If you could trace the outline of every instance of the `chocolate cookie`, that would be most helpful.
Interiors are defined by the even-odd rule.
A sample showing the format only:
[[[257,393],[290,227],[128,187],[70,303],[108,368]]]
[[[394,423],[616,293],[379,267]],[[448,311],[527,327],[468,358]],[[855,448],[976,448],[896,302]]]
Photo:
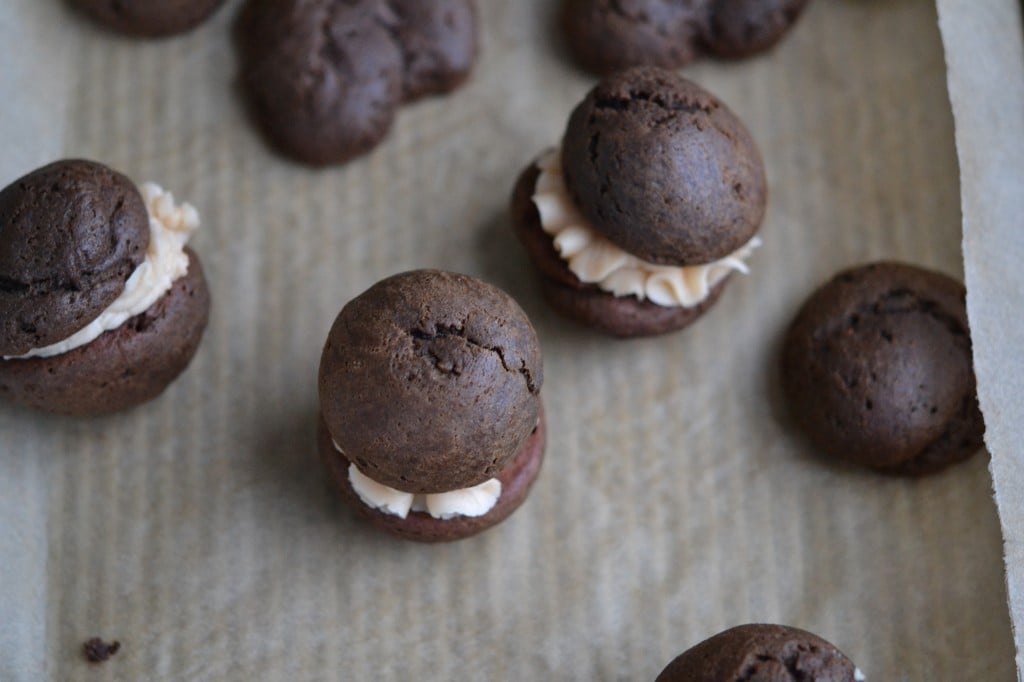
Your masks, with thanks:
[[[693,82],[663,69],[643,67],[621,72],[602,80],[571,115],[563,140],[562,155],[565,182],[577,206],[594,227],[616,245],[650,263],[681,266],[707,263],[723,257],[747,243],[759,228],[766,208],[766,181],[760,152],[742,122],[716,97]]]
[[[477,17],[473,0],[249,0],[241,13],[236,29],[241,62],[241,81],[254,119],[274,147],[291,158],[316,166],[343,162],[365,153],[377,145],[390,128],[397,109],[403,102],[451,91],[466,79],[477,54]]]
[[[809,297],[787,332],[782,360],[784,391],[797,422],[820,452],[891,473],[917,475],[933,472],[970,457],[981,447],[984,426],[977,400],[963,285],[943,274],[900,263],[882,262],[853,268],[840,273]]]
[[[0,356],[19,355],[65,338],[94,318],[120,295],[128,278],[143,261],[149,242],[149,218],[142,198],[131,180],[100,164],[81,160],[70,160],[51,163],[13,182],[0,192]]]
[[[756,146],[741,122],[718,99],[695,84],[661,68],[641,67],[616,74],[601,81],[572,113],[560,151],[546,153],[521,174],[513,194],[511,212],[515,231],[543,276],[546,298],[561,313],[608,333],[623,337],[656,334],[679,329],[693,322],[716,301],[733,271],[746,271],[743,262],[758,244],[755,237],[764,216],[767,192],[763,164]]]
[[[208,317],[209,295],[198,257],[184,246],[199,220],[192,207],[175,205],[172,197],[157,186],[145,185],[142,193],[125,177],[93,161],[60,161],[28,174],[0,192],[0,398],[48,412],[84,416],[118,411],[155,397],[185,368],[197,348]]]
[[[739,680],[751,682],[862,682],[865,678],[850,660],[832,644],[814,634],[795,628],[776,625],[750,624],[734,627],[708,639],[680,655],[658,676],[656,682],[733,682]]]
[[[741,58],[761,52],[773,47],[797,20],[808,0],[563,0],[561,22],[570,49],[583,67],[599,74],[606,74],[634,66],[682,67],[704,54],[722,58]]]
[[[73,4],[91,15],[96,19],[115,30],[128,34],[150,37],[161,37],[184,32],[200,24],[211,15],[223,4],[224,0],[70,0]]]
[[[519,306],[501,290],[472,277],[432,270],[421,270],[396,275],[378,283],[346,305],[332,327],[322,355],[319,376],[319,392],[324,425],[337,451],[332,453],[322,446],[321,453],[341,470],[351,464],[375,483],[403,494],[434,495],[475,487],[495,478],[503,482],[502,497],[491,513],[499,515],[512,512],[505,495],[524,494],[539,467],[543,438],[538,428],[541,406],[539,392],[544,379],[539,346],[533,327]],[[448,524],[447,531],[474,532],[483,529],[470,522]],[[395,518],[411,534],[407,517]],[[530,473],[519,481],[519,467]]]

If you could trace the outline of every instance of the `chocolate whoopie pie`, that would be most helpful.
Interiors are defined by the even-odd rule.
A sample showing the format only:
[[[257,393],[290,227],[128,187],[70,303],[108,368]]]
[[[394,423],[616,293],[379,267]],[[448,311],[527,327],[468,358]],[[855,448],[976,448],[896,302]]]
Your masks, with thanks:
[[[172,195],[155,184],[144,184],[140,191],[128,178],[100,164],[82,160],[64,160],[45,166],[19,179],[0,191],[0,398],[48,412],[80,416],[98,415],[122,410],[154,398],[187,367],[197,348],[208,319],[209,294],[198,257],[185,244],[200,222],[193,206],[175,204]]]
[[[722,58],[743,58],[768,50],[778,42],[797,20],[808,0],[563,0],[561,22],[570,49],[583,68],[601,74],[641,65],[679,68],[704,55]]]
[[[539,472],[544,452],[544,424],[540,395],[543,378],[541,355],[535,331],[521,308],[505,292],[472,277],[434,270],[419,270],[396,275],[379,282],[345,306],[331,327],[319,367],[319,392],[322,418],[319,430],[319,452],[344,499],[367,521],[396,536],[424,542],[451,541],[474,535],[502,521],[522,503]]]
[[[341,163],[372,150],[387,133],[400,105],[426,96],[449,93],[465,81],[475,61],[477,50],[477,14],[473,0],[248,0],[235,27],[241,62],[241,81],[253,118],[270,143],[281,153],[312,166]]]
[[[102,23],[122,33],[147,37],[162,37],[184,32],[200,24],[211,15],[223,4],[224,0],[69,0],[72,4],[80,8]]]
[[[782,359],[784,388],[793,416],[818,450],[824,454],[895,474],[920,475],[937,471],[971,456],[982,447],[984,425],[977,398],[963,285],[944,274],[901,263],[881,262],[844,270],[815,292],[804,304],[786,334]]]
[[[560,148],[548,151],[522,172],[512,195],[511,212],[514,229],[541,275],[546,299],[560,313],[612,335],[626,337],[658,334],[683,328],[697,319],[718,299],[732,272],[747,272],[745,261],[760,243],[756,236],[765,212],[767,190],[763,164],[758,149],[741,121],[718,99],[698,85],[671,72],[656,67],[638,67],[604,78],[572,113]]]
[[[751,682],[863,682],[866,678],[845,655],[829,642],[809,632],[786,626],[762,624],[749,624],[735,627],[718,634],[691,648],[673,660],[657,678],[656,682],[734,682],[740,680]]]

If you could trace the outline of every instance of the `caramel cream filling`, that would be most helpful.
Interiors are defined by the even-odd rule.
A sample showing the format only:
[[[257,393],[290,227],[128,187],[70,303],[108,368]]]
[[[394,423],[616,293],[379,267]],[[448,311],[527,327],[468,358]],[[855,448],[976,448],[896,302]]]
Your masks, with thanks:
[[[538,210],[543,230],[553,238],[555,247],[572,272],[584,283],[590,283],[618,297],[632,296],[666,307],[695,307],[708,298],[712,289],[733,272],[749,273],[746,261],[762,242],[756,236],[730,255],[711,263],[689,266],[665,266],[649,263],[623,250],[595,231],[573,202],[564,181],[560,149],[555,149],[543,155],[537,162],[540,172],[532,199]]]
[[[426,512],[435,519],[446,520],[460,516],[471,517],[483,516],[495,506],[501,494],[502,484],[495,477],[473,487],[432,494],[418,494],[401,491],[382,484],[365,475],[356,465],[350,463],[348,470],[349,481],[360,500],[369,507],[405,519],[411,511]],[[337,443],[333,442],[334,448],[344,456],[343,451]]]

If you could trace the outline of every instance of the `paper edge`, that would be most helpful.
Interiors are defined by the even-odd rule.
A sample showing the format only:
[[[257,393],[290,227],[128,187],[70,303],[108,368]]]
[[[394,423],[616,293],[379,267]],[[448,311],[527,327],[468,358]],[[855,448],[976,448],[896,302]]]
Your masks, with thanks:
[[[1013,249],[1004,247],[1014,241],[1013,216],[1024,216],[1024,197],[1007,189],[1009,183],[994,181],[1012,152],[979,148],[977,131],[993,126],[997,129],[987,136],[1000,135],[1012,147],[1024,147],[1024,107],[1008,107],[1019,115],[993,116],[984,105],[995,101],[1003,105],[1015,94],[1024,101],[1024,39],[1021,6],[1013,0],[981,0],[971,4],[950,0],[937,0],[939,26],[945,53],[948,92],[953,113],[956,146],[959,162],[964,264],[969,322],[971,326],[980,406],[986,418],[986,444],[991,454],[990,465],[994,496],[1003,537],[1004,576],[1012,632],[1015,645],[1018,680],[1024,680],[1024,628],[1018,619],[1024,612],[1024,594],[1013,574],[1012,548],[1024,544],[1024,515],[1017,504],[1012,508],[1000,499],[1014,468],[1021,468],[1009,446],[1013,441],[1012,415],[1002,413],[1001,396],[1014,395],[1013,386],[1024,386],[1024,366],[1020,363],[997,367],[987,359],[1000,348],[1024,346],[1024,324],[1006,330],[1006,324],[991,336],[981,317],[990,311],[982,304],[992,279],[998,279],[997,300],[1013,299],[1006,291],[1024,291],[1024,273],[1019,266],[998,268],[999,277],[986,276],[993,257],[1012,260]],[[965,46],[957,37],[961,30],[983,38]],[[1024,149],[1020,149],[1015,164],[1017,172],[1024,169]],[[984,186],[986,202],[975,202],[975,193]],[[1004,78],[985,76],[986,67],[1000,73]],[[995,91],[994,83],[1001,80],[1009,86]]]

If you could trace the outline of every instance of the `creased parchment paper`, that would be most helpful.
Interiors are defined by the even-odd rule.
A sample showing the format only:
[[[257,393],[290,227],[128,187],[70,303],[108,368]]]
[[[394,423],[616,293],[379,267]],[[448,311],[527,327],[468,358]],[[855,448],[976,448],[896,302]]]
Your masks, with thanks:
[[[981,405],[987,421],[986,443],[993,456],[990,465],[1003,532],[1009,599],[1016,640],[1018,677],[1024,669],[1024,445],[1024,364],[1020,355],[1024,345],[1024,322],[1020,321],[1024,298],[1024,50],[1021,7],[1017,2],[989,0],[973,3],[938,0],[939,18],[947,56],[949,92],[956,123],[956,138],[961,171],[961,197],[963,213],[963,242],[969,313]]]
[[[211,324],[193,366],[158,400],[124,415],[89,421],[56,419],[1,406],[0,680],[651,680],[677,653],[725,627],[754,620],[809,628],[841,646],[873,680],[1012,680],[1015,671],[998,521],[985,455],[921,482],[824,465],[794,433],[779,399],[777,359],[780,334],[809,290],[841,267],[880,257],[905,259],[962,276],[958,165],[935,6],[921,0],[822,0],[812,3],[795,33],[771,55],[736,64],[702,64],[685,72],[717,93],[749,124],[768,165],[771,195],[762,248],[709,316],[683,334],[632,342],[615,342],[564,322],[548,311],[504,212],[519,169],[560,135],[569,112],[593,82],[568,64],[553,33],[556,2],[481,0],[484,50],[473,81],[456,95],[403,109],[389,139],[370,156],[339,169],[313,172],[273,157],[251,130],[237,101],[228,28],[239,4],[231,2],[208,24],[186,37],[151,44],[112,36],[49,0],[20,0],[0,6],[4,35],[22,33],[15,59],[4,44],[0,139],[23,150],[17,160],[3,159],[4,183],[42,160],[36,152],[100,159],[140,181],[154,180],[197,205],[205,221],[194,241],[215,294]],[[316,368],[325,334],[341,305],[383,276],[423,265],[482,275],[516,295],[536,323],[545,352],[549,458],[529,501],[507,523],[477,539],[438,548],[394,542],[358,524],[330,491],[315,456]],[[122,641],[120,654],[98,667],[83,662],[80,643],[93,635]],[[59,93],[35,90],[51,73]]]

